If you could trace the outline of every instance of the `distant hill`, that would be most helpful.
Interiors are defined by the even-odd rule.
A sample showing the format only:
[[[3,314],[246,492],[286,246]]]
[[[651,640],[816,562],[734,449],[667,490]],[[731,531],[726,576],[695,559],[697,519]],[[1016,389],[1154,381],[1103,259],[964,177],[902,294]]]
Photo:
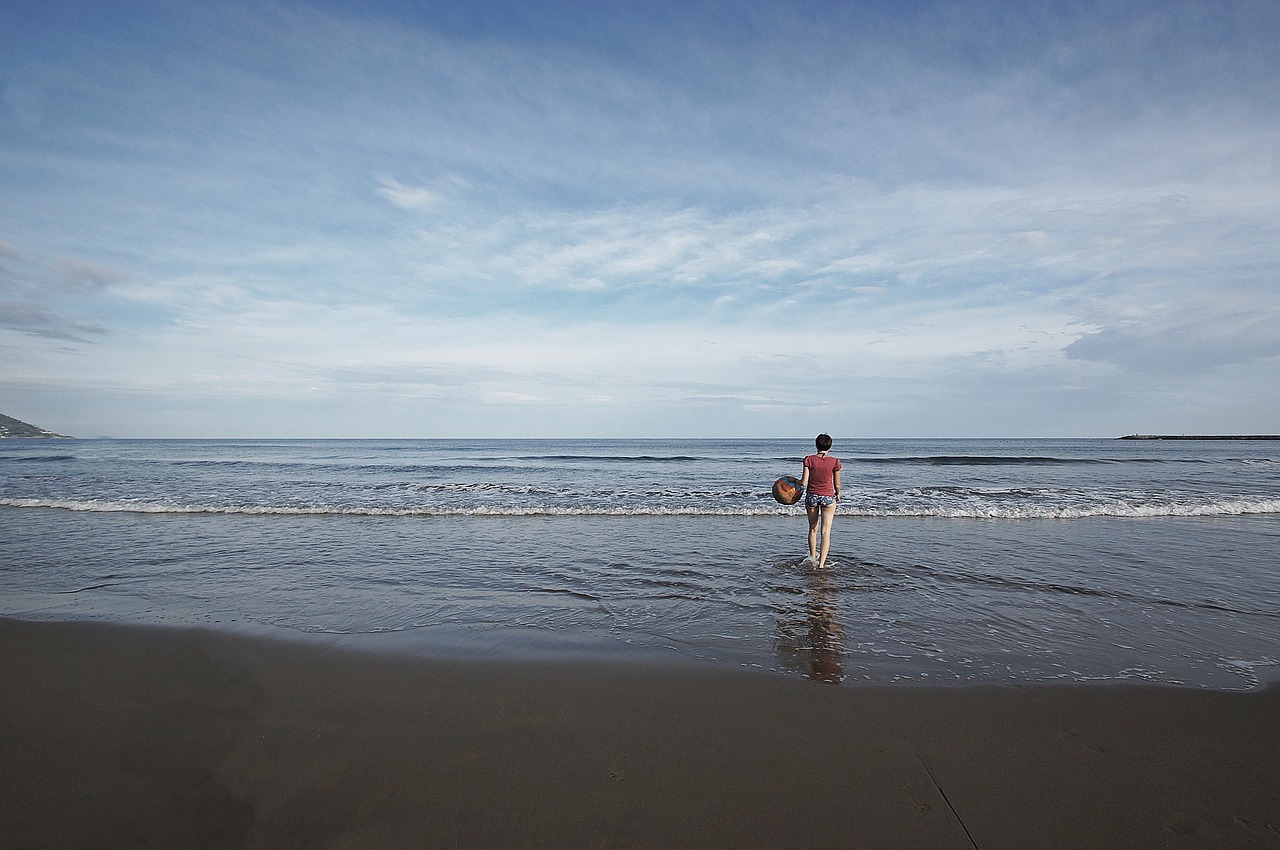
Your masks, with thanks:
[[[65,435],[53,433],[5,415],[0,414],[0,439],[9,438],[52,438],[67,439]]]

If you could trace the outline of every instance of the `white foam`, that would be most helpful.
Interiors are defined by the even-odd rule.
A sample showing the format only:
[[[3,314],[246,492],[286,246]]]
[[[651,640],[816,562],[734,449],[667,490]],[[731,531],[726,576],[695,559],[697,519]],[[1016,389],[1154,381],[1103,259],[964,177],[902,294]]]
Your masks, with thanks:
[[[633,505],[617,506],[491,505],[475,506],[420,505],[401,507],[386,505],[226,505],[155,502],[127,499],[0,498],[0,506],[108,513],[316,516],[337,515],[400,517],[429,516],[524,517],[528,516],[605,517],[647,516],[658,517],[685,516],[800,516],[802,509],[775,505],[726,506],[704,505]],[[1280,499],[1257,498],[1200,503],[1133,504],[1120,502],[1089,505],[1022,504],[904,505],[897,507],[865,507],[847,502],[842,503],[839,516],[878,518],[1010,519],[1076,519],[1092,517],[1118,517],[1125,518],[1238,516],[1280,513]]]

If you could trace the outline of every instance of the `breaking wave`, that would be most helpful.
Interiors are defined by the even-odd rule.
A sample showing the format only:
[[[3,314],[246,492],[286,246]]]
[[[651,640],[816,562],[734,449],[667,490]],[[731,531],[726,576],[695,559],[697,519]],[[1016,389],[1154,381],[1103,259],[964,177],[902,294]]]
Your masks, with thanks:
[[[487,505],[351,505],[211,504],[155,502],[127,499],[70,499],[0,498],[0,506],[30,509],[53,509],[80,512],[148,514],[209,514],[263,516],[476,517],[592,517],[736,516],[749,517],[799,516],[803,509],[762,502],[744,505],[725,504],[663,503],[628,505],[596,504],[568,505],[509,504]],[[843,502],[839,514],[844,517],[887,518],[996,519],[1078,519],[1096,517],[1144,518],[1262,515],[1280,513],[1280,499],[1237,498],[1211,502],[1185,503],[1128,503],[1106,502],[1073,505],[1021,503],[1000,504],[944,505],[923,503],[880,506]]]

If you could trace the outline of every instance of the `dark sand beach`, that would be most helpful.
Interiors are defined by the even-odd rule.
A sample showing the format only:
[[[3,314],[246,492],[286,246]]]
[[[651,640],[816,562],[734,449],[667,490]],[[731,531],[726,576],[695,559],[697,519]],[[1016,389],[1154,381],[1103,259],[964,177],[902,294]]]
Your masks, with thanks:
[[[0,621],[0,669],[6,682],[0,704],[0,845],[7,848],[222,847],[560,847],[1175,848],[1280,847],[1280,691],[1237,693],[1131,685],[931,688],[844,688],[762,674],[691,666],[678,667],[438,662],[350,653],[315,644],[286,644],[206,632],[95,625]]]

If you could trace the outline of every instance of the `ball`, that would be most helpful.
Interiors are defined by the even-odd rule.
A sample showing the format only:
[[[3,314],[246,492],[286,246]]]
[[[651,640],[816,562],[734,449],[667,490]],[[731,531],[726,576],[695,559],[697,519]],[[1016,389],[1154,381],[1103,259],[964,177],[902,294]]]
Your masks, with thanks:
[[[784,476],[773,483],[772,494],[776,501],[784,505],[794,505],[799,501],[803,493],[800,480],[792,476]]]

